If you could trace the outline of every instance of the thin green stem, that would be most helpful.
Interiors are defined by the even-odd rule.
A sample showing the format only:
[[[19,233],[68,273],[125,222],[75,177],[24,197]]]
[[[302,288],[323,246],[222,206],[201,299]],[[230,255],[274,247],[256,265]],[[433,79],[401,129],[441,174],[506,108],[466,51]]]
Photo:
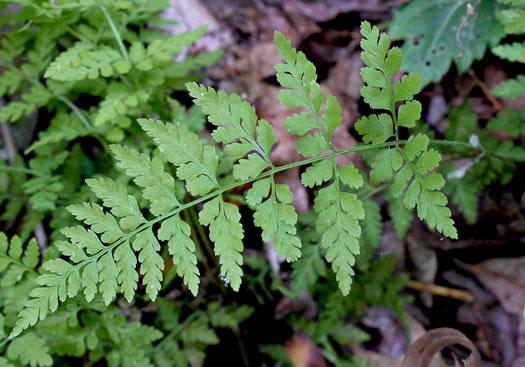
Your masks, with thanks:
[[[57,98],[65,104],[74,112],[84,125],[88,131],[92,132],[93,131],[93,127],[80,110],[73,102],[66,97],[62,96],[57,96]]]
[[[195,319],[199,316],[199,312],[195,312],[188,316],[185,320],[185,321],[180,324],[167,335],[155,348],[155,349],[160,348],[169,340],[174,337],[178,334],[185,328]]]
[[[66,25],[66,30],[72,35],[83,42],[88,43],[86,44],[94,45],[94,43],[83,36],[79,33],[77,32],[68,25],[67,27]]]
[[[109,13],[103,4],[98,0],[96,2],[96,3],[103,13],[113,33],[115,39],[120,49],[122,55],[125,59],[129,61],[129,56],[126,48],[123,42],[119,32],[117,29],[115,24]]]
[[[359,195],[358,194],[358,198],[361,200],[364,200],[370,198],[380,192],[384,190],[391,185],[389,184],[391,183],[384,183],[376,187],[371,188],[371,189],[366,191]]]
[[[17,261],[6,255],[0,254],[0,257],[4,259],[4,261],[10,262],[17,265],[18,266],[25,269],[25,271],[32,273],[38,276],[39,274],[34,269],[29,267],[25,265],[21,262]]]
[[[5,166],[0,166],[0,171],[8,171],[24,173],[30,174],[34,176],[46,177],[50,176],[48,174],[42,171],[39,171],[31,169],[21,167]]]

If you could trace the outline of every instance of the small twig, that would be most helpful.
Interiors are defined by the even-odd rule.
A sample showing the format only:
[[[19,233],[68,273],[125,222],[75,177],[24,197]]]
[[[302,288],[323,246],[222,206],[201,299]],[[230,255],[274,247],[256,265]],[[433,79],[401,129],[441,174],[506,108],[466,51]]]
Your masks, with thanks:
[[[3,123],[0,123],[2,135],[3,137],[7,152],[7,157],[9,164],[9,165],[13,165],[14,161],[14,158],[16,154],[16,149],[12,135],[10,130],[9,123],[5,122],[1,122]]]
[[[502,105],[499,102],[491,93],[489,89],[485,83],[479,79],[472,69],[468,70],[469,77],[470,75],[476,85],[480,87],[486,96],[490,101],[494,107],[497,111],[503,111],[504,109]]]
[[[40,221],[33,230],[36,239],[42,255],[45,255],[49,246],[48,245],[48,238],[43,225]]]
[[[465,291],[432,284],[429,284],[411,280],[407,284],[407,288],[414,289],[414,290],[428,292],[439,296],[457,299],[463,301],[472,302],[474,298],[470,292]]]
[[[462,21],[456,32],[456,39],[459,46],[461,50],[460,54],[457,55],[457,58],[461,58],[465,55],[465,51],[464,47],[460,38],[460,33],[462,29],[466,24],[469,18],[476,18],[477,16],[476,9],[479,4],[482,0],[477,0],[475,4],[473,6],[469,3],[467,3],[467,10],[466,14],[462,19]]]

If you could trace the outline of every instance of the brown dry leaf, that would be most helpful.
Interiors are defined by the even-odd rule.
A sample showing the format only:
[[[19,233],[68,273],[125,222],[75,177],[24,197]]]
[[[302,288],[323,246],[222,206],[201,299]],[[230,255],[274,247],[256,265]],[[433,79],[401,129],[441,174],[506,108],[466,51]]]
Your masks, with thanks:
[[[524,317],[520,315],[520,321],[518,334],[517,347],[517,355],[512,366],[515,367],[521,367],[525,366],[525,321]]]
[[[278,4],[286,8],[295,8],[302,12],[305,16],[318,22],[324,22],[335,18],[338,14],[351,12],[352,11],[365,11],[375,13],[383,13],[390,12],[392,7],[397,4],[399,0],[390,1],[386,0],[369,0],[365,1],[361,0],[317,0],[312,1],[290,0],[270,0],[269,2],[273,4]]]
[[[415,237],[411,235],[409,235],[405,238],[408,245],[408,250],[409,256],[415,268],[414,276],[418,280],[427,284],[432,284],[434,282],[438,267],[437,256],[435,251],[427,246],[426,246]],[[432,294],[423,291],[420,295],[421,299],[425,305],[430,308],[433,302]]]
[[[311,340],[307,335],[300,333],[296,333],[286,344],[286,348],[288,356],[294,367],[326,367],[327,365],[321,353],[321,349],[311,341]]]
[[[334,68],[331,69],[327,83],[330,87],[342,95],[348,97],[352,100],[351,104],[356,104],[356,102],[360,97],[360,91],[362,86],[364,85],[360,74],[360,70],[364,65],[358,52],[352,53],[358,44],[357,39],[356,42],[352,42],[338,60]],[[357,111],[357,105],[353,108]]]
[[[444,348],[454,345],[460,345],[468,348],[471,352],[468,358],[464,360],[464,367],[478,367],[481,361],[478,351],[471,341],[462,333],[455,329],[449,328],[438,328],[427,332],[410,346],[402,362],[401,367],[425,367],[429,366],[435,354],[440,352]]]
[[[193,30],[203,25],[208,25],[207,31],[196,44],[198,48],[209,52],[221,49],[227,49],[233,42],[230,29],[220,25],[214,15],[200,1],[190,0],[180,0],[176,1],[172,1],[171,6],[162,13],[162,17],[166,19],[175,20],[180,23],[174,26],[164,28],[171,34],[175,35],[185,31]],[[185,56],[186,50],[181,53]]]
[[[359,356],[364,360],[369,362],[371,366],[386,367],[400,367],[404,356],[398,356],[394,357],[387,355],[364,350],[357,347],[354,350],[355,354]],[[412,343],[424,335],[425,335],[426,331],[420,323],[408,313],[405,313],[406,322],[410,332],[410,338]],[[446,367],[447,365],[438,353],[432,360],[430,364],[424,367]]]
[[[519,258],[502,258],[489,260],[475,265],[466,265],[467,269],[473,272],[483,284],[493,292],[508,311],[522,316],[525,305],[525,257]]]

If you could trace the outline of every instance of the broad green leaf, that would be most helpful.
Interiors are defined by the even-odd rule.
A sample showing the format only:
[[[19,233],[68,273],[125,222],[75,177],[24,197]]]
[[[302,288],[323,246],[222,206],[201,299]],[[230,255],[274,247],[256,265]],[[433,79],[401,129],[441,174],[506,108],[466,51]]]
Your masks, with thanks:
[[[406,40],[401,49],[403,56],[402,69],[419,73],[422,78],[422,88],[432,82],[438,82],[444,74],[448,71],[453,59],[460,72],[465,72],[474,61],[482,58],[488,45],[493,47],[504,35],[503,28],[494,16],[496,0],[483,0],[476,8],[477,17],[468,19],[460,33],[460,39],[465,52],[461,58],[456,57],[461,53],[461,49],[456,39],[456,31],[466,14],[468,0],[443,0],[437,1],[415,0],[396,10],[389,31],[392,38]]]

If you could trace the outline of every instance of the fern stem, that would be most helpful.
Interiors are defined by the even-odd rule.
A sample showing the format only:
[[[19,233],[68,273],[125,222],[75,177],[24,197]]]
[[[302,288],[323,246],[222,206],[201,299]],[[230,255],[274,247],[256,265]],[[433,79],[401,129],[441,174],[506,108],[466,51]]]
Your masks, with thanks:
[[[40,274],[32,268],[29,267],[24,264],[20,261],[16,261],[16,260],[6,255],[0,254],[0,257],[4,259],[6,261],[15,264],[20,267],[24,269],[27,272],[33,273],[33,274],[38,276]]]
[[[8,171],[25,173],[30,174],[34,176],[46,177],[50,176],[44,172],[26,168],[21,167],[7,166],[0,166],[0,171]]]
[[[88,131],[92,132],[93,131],[93,127],[80,110],[73,102],[66,97],[62,96],[57,96],[57,98],[65,104],[74,112],[84,125]]]
[[[166,342],[174,337],[178,334],[185,328],[195,319],[199,316],[199,312],[194,312],[189,316],[166,336],[164,338],[160,343],[155,346],[155,349],[159,348],[160,349]]]
[[[109,13],[103,4],[98,0],[96,2],[96,3],[103,13],[111,29],[117,43],[124,58],[129,61],[129,56],[125,46],[120,35],[119,31],[118,31],[114,22]]]

